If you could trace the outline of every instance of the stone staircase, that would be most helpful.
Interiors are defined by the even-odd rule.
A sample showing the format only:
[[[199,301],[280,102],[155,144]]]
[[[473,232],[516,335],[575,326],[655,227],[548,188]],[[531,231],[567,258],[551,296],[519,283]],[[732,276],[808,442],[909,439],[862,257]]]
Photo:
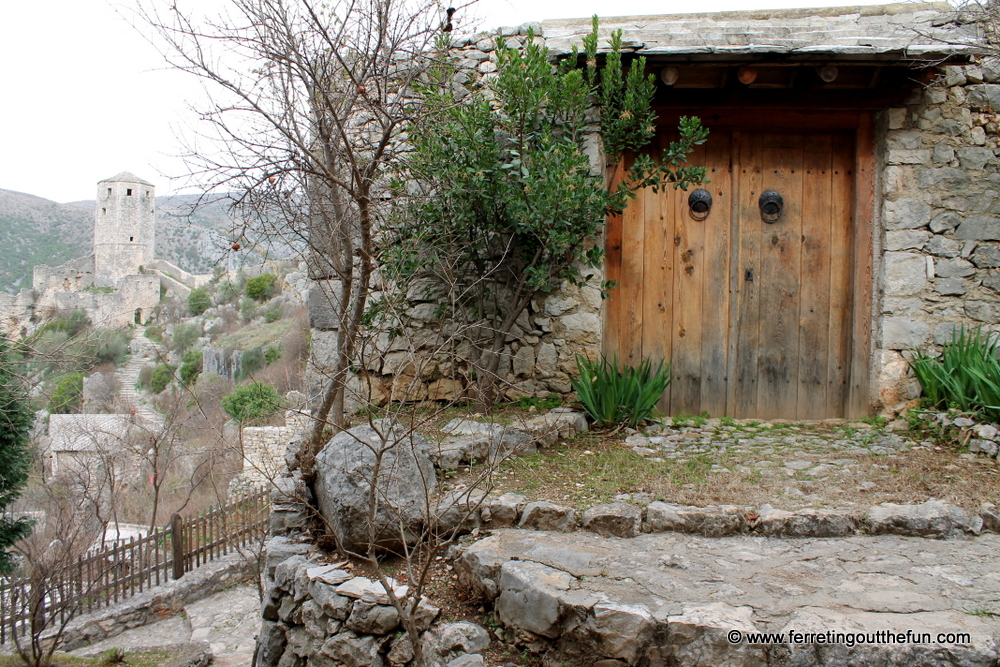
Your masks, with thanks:
[[[119,399],[126,408],[130,409],[134,407],[138,416],[151,425],[162,425],[164,420],[162,416],[142,398],[141,393],[136,387],[141,369],[149,363],[157,363],[166,358],[167,351],[165,347],[155,343],[145,336],[146,327],[138,327],[130,345],[131,353],[127,364],[116,371],[116,378],[119,388]]]

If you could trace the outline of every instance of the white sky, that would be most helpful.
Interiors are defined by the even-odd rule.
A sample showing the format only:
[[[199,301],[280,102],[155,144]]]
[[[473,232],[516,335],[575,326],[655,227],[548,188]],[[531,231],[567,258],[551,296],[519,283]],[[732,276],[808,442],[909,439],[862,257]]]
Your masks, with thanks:
[[[0,130],[0,188],[24,192],[61,202],[94,198],[96,182],[126,169],[156,184],[158,194],[168,194],[182,183],[169,177],[183,176],[185,166],[174,156],[181,152],[176,132],[197,122],[184,102],[201,91],[191,76],[166,69],[158,52],[118,12],[128,15],[132,2],[115,0],[29,0],[3,2],[0,16]],[[885,4],[885,0],[706,0],[695,2],[665,0],[479,0],[473,9],[487,28],[536,20],[601,15],[631,15],[840,5]],[[213,3],[223,4],[226,0],[199,0],[200,9]]]

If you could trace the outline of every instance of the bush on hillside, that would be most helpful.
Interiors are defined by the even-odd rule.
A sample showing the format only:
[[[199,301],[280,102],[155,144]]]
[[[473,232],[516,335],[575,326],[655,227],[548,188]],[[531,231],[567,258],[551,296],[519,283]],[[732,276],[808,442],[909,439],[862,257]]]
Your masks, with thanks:
[[[202,287],[191,290],[187,298],[187,302],[189,311],[192,316],[198,316],[204,313],[211,305],[211,298],[207,289]]]
[[[247,296],[258,301],[269,299],[274,294],[274,285],[277,278],[274,274],[266,273],[247,280],[245,290]]]
[[[149,384],[151,391],[158,393],[162,392],[170,383],[173,379],[174,367],[167,364],[159,364],[153,370],[151,374]]]
[[[201,335],[201,326],[195,322],[181,322],[174,325],[173,332],[170,343],[171,350],[183,353],[194,344]]]
[[[245,385],[237,387],[233,392],[223,397],[221,404],[224,411],[232,418],[242,423],[254,422],[274,413],[282,408],[282,401],[275,388],[269,384],[258,382],[252,382]]]
[[[61,315],[39,328],[36,333],[41,334],[48,332],[64,332],[70,337],[75,336],[91,325],[91,322],[85,311],[81,309],[74,309],[63,315]]]
[[[49,400],[48,411],[53,414],[66,414],[78,412],[82,404],[84,374],[80,372],[68,374],[61,379],[52,393]]]
[[[185,353],[179,370],[180,380],[185,387],[190,385],[196,379],[203,369],[203,354],[201,350],[190,349]]]

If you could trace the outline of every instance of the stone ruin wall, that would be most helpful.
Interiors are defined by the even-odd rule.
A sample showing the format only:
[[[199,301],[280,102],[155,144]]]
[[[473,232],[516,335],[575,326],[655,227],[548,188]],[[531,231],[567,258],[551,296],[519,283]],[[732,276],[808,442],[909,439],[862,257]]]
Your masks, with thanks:
[[[942,67],[938,80],[913,94],[908,104],[879,113],[876,155],[880,161],[882,230],[877,239],[883,252],[877,292],[882,298],[875,312],[877,349],[872,365],[877,377],[873,399],[888,407],[919,396],[919,388],[906,366],[907,351],[933,352],[950,340],[955,327],[983,327],[984,331],[1000,332],[1000,185],[998,122],[993,110],[1000,109],[1000,62]]]

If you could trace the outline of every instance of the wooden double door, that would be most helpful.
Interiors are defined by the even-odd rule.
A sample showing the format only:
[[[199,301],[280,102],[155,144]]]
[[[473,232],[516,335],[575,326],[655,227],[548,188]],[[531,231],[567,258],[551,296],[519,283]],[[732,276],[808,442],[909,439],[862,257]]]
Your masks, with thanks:
[[[713,129],[706,144],[695,149],[689,163],[706,167],[711,206],[706,216],[692,209],[689,198],[693,190],[641,191],[622,216],[608,220],[606,278],[619,282],[606,305],[605,352],[633,365],[642,359],[671,361],[673,380],[658,405],[665,414],[702,414],[748,418],[818,419],[848,416],[860,410],[851,406],[852,376],[864,371],[856,365],[855,315],[867,306],[857,302],[857,250],[857,139],[855,131],[795,132],[760,131],[746,132]],[[768,221],[761,208],[761,193],[778,192],[782,201],[778,220]]]

